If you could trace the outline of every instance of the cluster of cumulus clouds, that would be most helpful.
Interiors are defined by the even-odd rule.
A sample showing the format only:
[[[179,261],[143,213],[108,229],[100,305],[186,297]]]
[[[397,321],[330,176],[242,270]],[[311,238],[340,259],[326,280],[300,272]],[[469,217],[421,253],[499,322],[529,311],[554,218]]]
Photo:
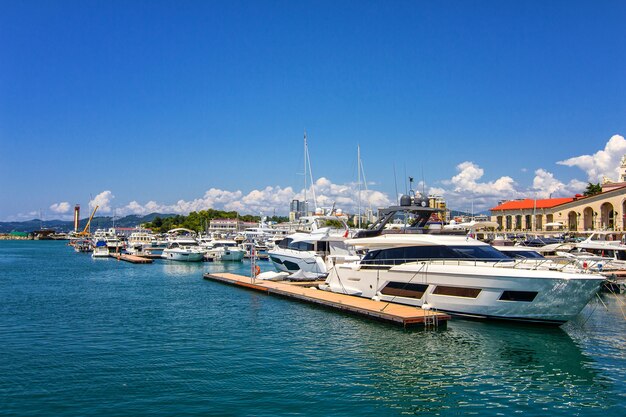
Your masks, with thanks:
[[[620,135],[614,135],[609,139],[604,148],[591,155],[583,155],[556,162],[560,165],[579,168],[587,174],[586,181],[574,180],[565,183],[557,179],[551,172],[541,168],[535,170],[532,185],[526,188],[522,187],[510,176],[503,176],[492,181],[484,181],[484,169],[474,162],[466,161],[459,163],[456,167],[456,176],[438,181],[439,187],[428,187],[428,193],[441,195],[446,199],[448,206],[463,209],[472,205],[476,211],[486,210],[494,206],[499,200],[533,197],[539,199],[553,197],[569,197],[581,192],[585,189],[587,182],[600,182],[604,176],[615,179],[619,177],[619,169],[621,157],[626,154],[626,139]],[[137,201],[132,201],[123,206],[115,205],[115,215],[162,213],[185,214],[210,208],[254,214],[284,213],[293,199],[304,199],[304,189],[295,190],[291,187],[269,186],[245,193],[239,189],[234,191],[211,188],[202,196],[192,200],[180,200],[171,204],[149,201],[143,204]],[[335,184],[327,178],[321,177],[307,191],[308,200],[315,193],[318,207],[330,207],[334,205],[348,212],[355,212],[359,201],[356,183]],[[379,191],[369,189],[361,191],[360,197],[361,207],[374,209],[388,205],[396,201],[396,197]],[[105,190],[94,197],[89,203],[91,210],[97,205],[101,214],[113,214],[113,203],[115,196],[111,190]],[[52,212],[65,218],[70,216],[72,206],[67,202],[59,202],[49,206]]]

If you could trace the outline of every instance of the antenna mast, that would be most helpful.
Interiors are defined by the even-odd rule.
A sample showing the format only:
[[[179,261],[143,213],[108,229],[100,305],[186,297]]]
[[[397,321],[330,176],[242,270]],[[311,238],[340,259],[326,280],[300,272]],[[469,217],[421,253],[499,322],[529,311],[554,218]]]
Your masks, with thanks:
[[[394,177],[395,189],[395,193],[398,206],[399,204],[399,198],[397,181],[397,177],[395,163],[393,165]]]
[[[306,217],[307,213],[307,157],[308,153],[307,144],[307,139],[306,130],[304,130],[304,214]]]
[[[318,207],[317,204],[314,186],[313,176],[311,166],[306,135],[306,130],[305,132],[305,207],[306,205],[306,172],[307,162],[308,164],[308,168],[312,190],[313,197],[315,210],[316,211]]]

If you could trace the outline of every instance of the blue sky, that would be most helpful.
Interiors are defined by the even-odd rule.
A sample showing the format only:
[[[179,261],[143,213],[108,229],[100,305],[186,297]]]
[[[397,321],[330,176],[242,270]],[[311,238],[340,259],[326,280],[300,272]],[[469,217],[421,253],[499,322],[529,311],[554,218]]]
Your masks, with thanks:
[[[394,166],[399,188],[403,190],[405,173],[426,181],[425,189],[444,195],[453,209],[490,208],[503,198],[566,196],[583,190],[585,182],[613,174],[626,149],[626,3],[622,1],[510,1],[299,2],[287,1],[0,1],[0,221],[39,217],[66,218],[68,206],[101,203],[101,214],[147,213],[153,210],[182,212],[212,206],[250,213],[287,212],[287,202],[302,192],[302,135],[306,128],[319,205],[336,203],[349,211],[356,202],[356,148],[359,143],[370,191],[363,198],[375,207],[395,199]]]

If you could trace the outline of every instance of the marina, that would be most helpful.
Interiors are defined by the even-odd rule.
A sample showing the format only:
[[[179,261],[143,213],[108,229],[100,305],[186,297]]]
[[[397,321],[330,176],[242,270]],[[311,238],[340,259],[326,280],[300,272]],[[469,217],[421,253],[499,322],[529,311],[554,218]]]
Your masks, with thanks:
[[[74,2],[25,0],[0,5],[0,190],[0,417],[363,417],[626,417],[626,164],[625,1],[522,2],[308,1]]]

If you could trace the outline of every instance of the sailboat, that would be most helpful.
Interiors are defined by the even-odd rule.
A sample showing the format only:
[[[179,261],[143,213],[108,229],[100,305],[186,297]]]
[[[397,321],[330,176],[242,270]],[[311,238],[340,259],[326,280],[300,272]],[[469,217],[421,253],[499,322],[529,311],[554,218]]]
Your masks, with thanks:
[[[330,267],[335,263],[340,263],[347,260],[353,261],[359,258],[344,244],[344,240],[348,236],[349,230],[343,216],[337,216],[337,211],[332,210],[325,214],[322,209],[317,207],[309,156],[306,131],[304,137],[304,174],[305,180],[304,197],[305,215],[299,219],[298,231],[285,237],[271,250],[267,252],[275,268],[280,272],[287,272],[293,274],[287,279],[313,279],[326,276]],[[306,198],[307,184],[307,172],[310,176],[315,207],[315,215],[309,217],[306,208],[308,203]],[[336,228],[337,223],[341,225],[340,229]]]

